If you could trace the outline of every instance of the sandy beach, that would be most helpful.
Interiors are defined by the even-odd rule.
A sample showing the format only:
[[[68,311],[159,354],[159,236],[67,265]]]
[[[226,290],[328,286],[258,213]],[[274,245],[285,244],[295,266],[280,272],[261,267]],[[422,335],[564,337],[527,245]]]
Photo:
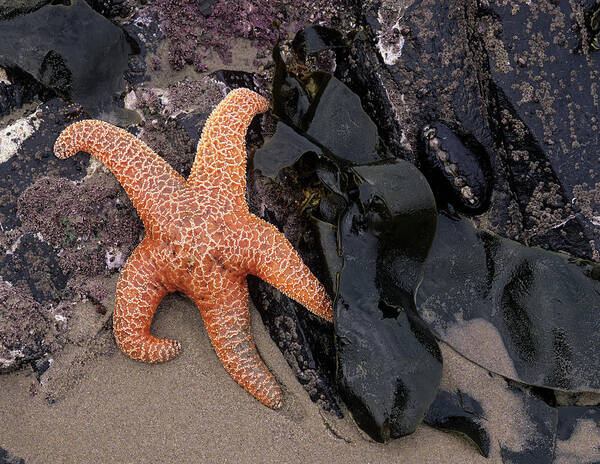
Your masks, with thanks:
[[[468,441],[455,434],[442,432],[422,424],[413,435],[383,445],[370,441],[354,424],[348,414],[343,421],[320,411],[297,381],[282,355],[268,336],[257,312],[253,309],[252,322],[257,345],[264,359],[285,389],[285,406],[275,412],[262,405],[236,384],[223,369],[210,344],[199,313],[188,299],[175,295],[165,299],[157,312],[153,326],[153,334],[178,338],[183,344],[183,353],[173,361],[160,365],[145,364],[133,361],[118,350],[109,331],[104,334],[109,353],[92,356],[75,377],[79,377],[56,403],[49,405],[41,391],[33,396],[31,385],[37,384],[33,371],[25,370],[0,377],[0,408],[3,412],[0,424],[0,445],[29,464],[61,463],[134,462],[195,463],[199,462],[232,463],[258,462],[365,463],[447,463],[450,455],[453,463],[489,463],[494,461],[482,457]]]

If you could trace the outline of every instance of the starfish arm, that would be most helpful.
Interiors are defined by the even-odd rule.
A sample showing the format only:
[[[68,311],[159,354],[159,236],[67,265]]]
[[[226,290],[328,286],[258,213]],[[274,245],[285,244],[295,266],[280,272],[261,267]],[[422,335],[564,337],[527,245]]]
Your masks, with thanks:
[[[212,187],[217,186],[227,189],[228,194],[244,201],[246,186],[246,160],[245,137],[248,126],[256,114],[264,112],[268,109],[268,101],[260,95],[248,89],[240,88],[230,92],[213,111],[205,123],[200,140],[198,144],[196,157],[188,181],[188,185],[200,191],[207,185]]]
[[[304,263],[285,236],[272,225],[255,216],[256,227],[252,239],[252,246],[249,252],[250,273],[256,275],[301,304],[315,314],[333,323],[333,312],[331,300],[324,287]]]
[[[162,204],[172,196],[175,191],[181,189],[185,184],[185,179],[180,175],[146,145],[134,136],[124,130],[105,122],[93,120],[85,120],[73,124],[62,131],[55,144],[54,151],[58,158],[67,158],[81,151],[88,152],[103,162],[114,174],[127,192],[146,226],[150,215],[149,211],[158,204]]]
[[[198,305],[202,315],[208,335],[215,350],[225,369],[235,381],[261,402],[270,408],[277,409],[282,405],[283,397],[281,390],[276,380],[262,360],[258,352],[251,332],[248,294],[247,285],[244,278],[238,278],[234,281],[217,274],[214,278],[208,279],[210,298],[209,302],[202,298],[198,290],[194,288],[194,282],[189,283],[184,292]]]
[[[180,352],[180,343],[174,340],[156,338],[150,334],[150,328],[155,311],[161,300],[169,291],[160,277],[164,270],[168,251],[165,246],[156,241],[145,238],[134,251],[124,267],[118,282],[113,320],[114,334],[117,344],[125,354],[139,361],[154,363],[170,360]]]

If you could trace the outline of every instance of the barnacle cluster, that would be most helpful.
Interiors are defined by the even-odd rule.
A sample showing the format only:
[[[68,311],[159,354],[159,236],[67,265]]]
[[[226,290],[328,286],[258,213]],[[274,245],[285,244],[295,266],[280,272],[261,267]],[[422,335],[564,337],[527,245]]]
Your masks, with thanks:
[[[590,25],[593,35],[591,42],[591,47],[595,50],[600,50],[600,7],[598,7],[592,15],[590,21]]]

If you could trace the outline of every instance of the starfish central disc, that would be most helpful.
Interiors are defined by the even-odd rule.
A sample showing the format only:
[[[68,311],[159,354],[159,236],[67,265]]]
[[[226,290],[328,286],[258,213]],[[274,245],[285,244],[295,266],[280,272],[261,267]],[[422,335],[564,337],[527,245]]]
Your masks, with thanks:
[[[239,384],[267,406],[278,409],[282,403],[282,392],[276,380],[260,358],[251,333],[246,274],[257,275],[329,322],[333,319],[331,301],[324,288],[303,262],[286,238],[275,227],[249,212],[245,199],[246,152],[245,135],[253,116],[268,110],[268,101],[249,89],[236,89],[229,93],[210,115],[203,130],[190,176],[186,180],[141,141],[125,131],[102,121],[86,120],[72,124],[61,133],[54,147],[56,156],[63,159],[83,150],[100,159],[114,174],[127,192],[144,224],[146,235],[127,261],[119,278],[113,320],[115,338],[119,347],[132,358],[146,362],[165,362],[180,353],[179,341],[152,337],[150,330],[153,315],[162,298],[169,292],[182,291],[194,301],[200,311],[213,346],[224,367]]]

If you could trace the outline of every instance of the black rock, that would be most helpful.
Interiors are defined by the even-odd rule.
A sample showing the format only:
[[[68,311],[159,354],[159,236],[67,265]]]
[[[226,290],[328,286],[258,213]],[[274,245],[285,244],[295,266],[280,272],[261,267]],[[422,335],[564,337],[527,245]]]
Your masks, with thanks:
[[[82,0],[74,0],[70,6],[58,5],[47,5],[31,13],[0,22],[0,66],[20,69],[57,93],[78,103],[93,117],[122,124],[135,120],[134,114],[115,104],[114,96],[124,91],[123,73],[128,69],[128,56],[132,51],[123,31],[105,18],[95,12]],[[22,31],[29,31],[24,36]]]
[[[600,285],[598,264],[535,248],[526,247],[488,232],[476,230],[468,221],[452,219],[441,214],[438,219],[438,231],[426,264],[425,275],[417,297],[418,311],[434,332],[466,357],[492,371],[527,384],[572,391],[600,391],[600,358],[591,354],[600,351]]]
[[[0,374],[13,371],[44,356],[49,347],[45,337],[51,332],[54,323],[48,311],[31,297],[25,289],[0,279]]]
[[[582,231],[589,229],[589,221],[581,213],[577,213],[562,223],[550,229],[533,236],[529,241],[529,245],[536,246],[549,250],[566,252],[575,256],[590,256],[592,252],[590,245],[582,242]]]
[[[544,235],[549,225],[558,225],[573,215],[568,206],[573,202],[577,207],[583,193],[596,191],[600,176],[600,161],[597,154],[600,150],[598,99],[596,88],[599,74],[600,55],[592,53],[586,38],[591,38],[583,12],[592,11],[597,2],[551,2],[539,11],[531,4],[515,10],[503,2],[493,1],[482,11],[482,22],[486,28],[496,30],[495,36],[485,35],[490,73],[500,117],[499,133],[503,138],[506,151],[503,161],[508,170],[525,222],[533,237],[540,234],[538,243],[545,243]],[[593,257],[588,241],[600,239],[599,231],[593,224],[595,214],[587,209],[584,213],[586,225],[578,225],[579,244],[570,243],[569,249],[581,257]],[[551,219],[554,224],[545,224],[539,219],[558,209],[564,213]],[[505,56],[500,50],[510,50]],[[563,18],[558,24],[555,18]]]
[[[410,148],[416,152],[418,131],[432,121],[444,121],[452,128],[460,128],[462,134],[470,134],[485,149],[494,181],[489,209],[477,220],[495,232],[527,244],[533,243],[558,251],[567,251],[577,256],[590,259],[597,255],[598,229],[595,225],[600,195],[599,190],[598,131],[597,92],[593,83],[598,80],[598,55],[588,43],[592,40],[591,20],[598,2],[586,1],[581,3],[553,2],[517,7],[511,2],[477,2],[459,0],[453,3],[437,2],[432,3],[414,2],[405,8],[388,3],[368,2],[362,4],[363,21],[379,51],[383,72],[371,59],[364,67],[373,67],[388,91],[383,95],[373,91],[370,96],[380,108],[388,107],[391,101],[402,130],[393,140],[385,138],[390,151],[395,152],[393,145]],[[556,229],[579,213],[584,216],[568,225],[568,243],[562,244],[554,238]],[[364,65],[360,59],[357,68]]]
[[[24,105],[38,100],[45,101],[51,98],[56,93],[43,86],[29,75],[17,69],[8,69],[6,73],[9,83],[4,82],[0,82],[0,117],[6,116],[14,110],[20,108]]]
[[[0,5],[0,20],[10,19],[16,16],[34,11],[51,2],[53,0],[36,0],[14,1],[10,0],[8,1],[3,1]]]
[[[299,381],[307,391],[311,399],[325,410],[341,416],[341,411],[335,385],[335,351],[333,325],[327,322],[309,312],[303,307],[261,280],[248,276],[248,284],[250,296],[272,338],[280,349]],[[308,218],[297,214],[296,190],[270,182],[264,182],[264,178],[255,169],[248,172],[248,200],[250,211],[262,217],[279,228],[293,244],[306,264],[320,280],[324,281],[318,253],[319,245],[312,232]]]
[[[228,70],[219,70],[211,73],[211,77],[225,84],[232,89],[243,87],[258,92],[257,86],[255,82],[255,75],[252,73],[242,71]]]
[[[13,228],[19,224],[19,220],[16,214],[17,199],[23,191],[41,177],[46,176],[65,177],[72,180],[84,178],[86,171],[86,167],[89,161],[88,157],[73,157],[66,160],[60,160],[53,155],[53,146],[60,132],[70,123],[81,117],[81,108],[72,105],[68,105],[63,101],[56,98],[41,106],[26,124],[32,129],[32,135],[24,140],[13,155],[5,161],[0,163],[0,222],[5,230]],[[15,133],[5,135],[10,138],[19,136],[19,128],[15,126]]]
[[[318,404],[326,411],[333,412],[338,418],[343,416],[335,393],[332,388],[333,382],[328,382],[327,378],[332,378],[335,354],[333,343],[333,334],[328,324],[317,317],[309,315],[300,305],[281,294],[273,294],[272,288],[267,283],[253,276],[248,276],[248,283],[249,292],[256,306],[260,306],[262,319],[269,331],[271,337],[276,343],[301,384],[307,391],[312,401]],[[322,346],[321,350],[311,350],[315,346]],[[318,337],[326,337],[326,340],[314,340]]]
[[[0,464],[25,464],[25,460],[21,458],[19,458],[10,453],[6,450],[1,447],[0,448]]]
[[[131,13],[131,7],[127,5],[125,0],[86,0],[87,3],[96,11],[107,18],[124,17]]]
[[[31,234],[25,234],[20,239],[14,250],[0,258],[0,275],[6,281],[20,285],[30,291],[36,301],[42,304],[55,303],[60,302],[61,290],[65,288],[67,278],[60,268],[57,257],[51,246]]]

